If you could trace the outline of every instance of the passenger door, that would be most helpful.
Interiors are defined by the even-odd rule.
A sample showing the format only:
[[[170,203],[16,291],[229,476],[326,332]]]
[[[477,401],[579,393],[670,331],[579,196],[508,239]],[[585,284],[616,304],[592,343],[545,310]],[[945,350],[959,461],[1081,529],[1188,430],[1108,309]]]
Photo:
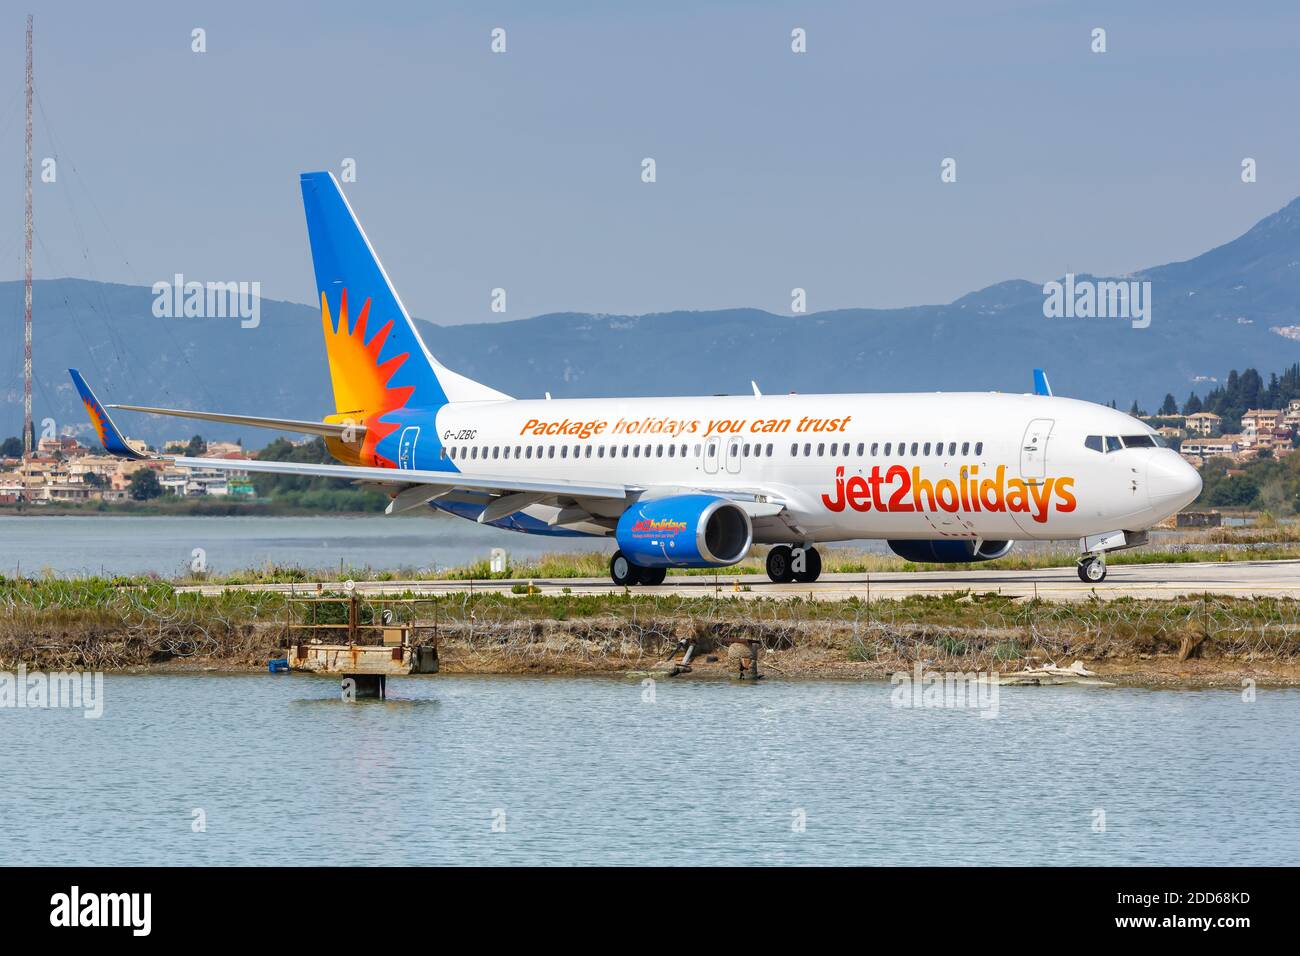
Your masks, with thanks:
[[[1048,440],[1055,421],[1050,419],[1035,419],[1029,423],[1023,438],[1021,450],[1021,476],[1027,481],[1038,481],[1046,477],[1046,459]]]
[[[400,436],[398,454],[398,469],[415,469],[415,452],[421,426],[409,426],[404,428]]]

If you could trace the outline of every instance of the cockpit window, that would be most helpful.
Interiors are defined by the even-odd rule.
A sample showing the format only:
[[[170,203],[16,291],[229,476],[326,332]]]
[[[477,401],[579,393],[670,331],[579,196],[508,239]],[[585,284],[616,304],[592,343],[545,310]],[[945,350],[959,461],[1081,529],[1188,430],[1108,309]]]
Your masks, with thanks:
[[[1119,451],[1123,446],[1118,436],[1105,436],[1105,452]]]
[[[1155,447],[1155,443],[1150,435],[1131,435],[1123,436],[1124,447],[1128,448],[1147,447]]]
[[[1085,447],[1098,452],[1103,452],[1102,437],[1097,435],[1091,435],[1086,437],[1085,442]]]

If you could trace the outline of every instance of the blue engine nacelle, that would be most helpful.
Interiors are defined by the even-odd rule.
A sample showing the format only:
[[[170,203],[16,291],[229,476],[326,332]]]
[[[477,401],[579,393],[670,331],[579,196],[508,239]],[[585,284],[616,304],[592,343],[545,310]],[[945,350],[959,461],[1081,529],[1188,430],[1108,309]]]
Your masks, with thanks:
[[[1009,553],[1013,545],[1013,541],[983,541],[978,543],[973,540],[938,539],[934,540],[888,540],[887,544],[894,553],[906,560],[925,563],[970,563],[997,559]]]
[[[703,494],[688,494],[640,501],[628,508],[619,519],[615,535],[619,548],[632,563],[642,567],[713,567],[731,565],[745,557],[752,545],[752,526],[748,513],[734,501]]]

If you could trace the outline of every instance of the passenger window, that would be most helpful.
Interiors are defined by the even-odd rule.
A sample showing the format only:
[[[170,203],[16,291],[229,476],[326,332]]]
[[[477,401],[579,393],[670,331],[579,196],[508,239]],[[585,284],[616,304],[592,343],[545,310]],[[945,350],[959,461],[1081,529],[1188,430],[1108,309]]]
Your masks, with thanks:
[[[676,445],[668,445],[668,457],[672,458],[675,457]]]
[[[961,453],[964,457],[969,454],[970,446],[970,442],[963,442],[961,446]]]
[[[555,446],[548,446],[548,451],[547,458],[555,458]]]
[[[697,443],[694,447],[694,455],[698,457],[701,452],[701,445]]]
[[[1105,436],[1105,449],[1107,453],[1120,450],[1122,447],[1120,440],[1117,436]]]
[[[585,451],[584,457],[590,459],[592,456],[592,450],[593,452],[592,446],[588,445]]]
[[[664,446],[659,444],[656,448],[656,457],[663,457]]]
[[[478,451],[477,447],[471,448],[471,459],[476,460]]]
[[[839,446],[838,443],[833,443],[830,447],[830,453],[833,458],[837,455]]]
[[[716,450],[716,446],[709,444],[706,449],[706,456],[712,458],[715,454]]]
[[[766,456],[770,458],[773,454],[773,444],[769,443],[766,446]]]
[[[931,448],[931,443],[925,442],[923,448],[923,454],[927,456],[930,454]]]
[[[950,442],[948,452],[949,457],[955,456],[957,447],[955,442]]]
[[[743,446],[743,457],[751,457],[751,447],[748,443]]]
[[[1103,452],[1102,441],[1101,436],[1095,435],[1086,436],[1085,443],[1085,447],[1091,450],[1101,453]]]
[[[884,446],[884,456],[888,457],[891,452],[891,443],[886,442]]]
[[[640,446],[633,446],[633,457],[640,457]]]
[[[817,455],[820,457],[824,456],[825,452],[825,443],[819,443],[817,447]]]
[[[918,453],[918,442],[912,442],[911,449],[911,454],[915,457]]]
[[[797,457],[798,453],[798,447],[797,443],[791,445],[790,453],[792,457]]]
[[[871,456],[873,457],[877,456],[879,447],[879,443],[872,443],[870,451]],[[886,448],[886,454],[889,452]]]
[[[804,456],[811,456],[812,450],[811,443],[806,443],[803,447],[803,452]]]
[[[560,451],[560,458],[567,458],[568,446],[561,446]]]
[[[859,443],[857,447],[857,456],[860,457],[864,456],[865,450],[865,443]]]
[[[974,451],[976,456],[982,455],[983,447],[983,443],[978,441],[975,445]]]

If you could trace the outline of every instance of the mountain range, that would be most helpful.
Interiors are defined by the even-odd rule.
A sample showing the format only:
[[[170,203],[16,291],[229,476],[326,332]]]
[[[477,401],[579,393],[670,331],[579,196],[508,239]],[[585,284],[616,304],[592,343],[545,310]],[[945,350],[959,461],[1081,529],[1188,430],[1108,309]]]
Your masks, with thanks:
[[[1267,375],[1300,359],[1300,209],[1299,198],[1226,244],[1186,261],[1158,266],[1121,278],[1151,284],[1151,322],[1145,329],[1121,319],[1044,317],[1044,286],[1020,279],[998,283],[945,304],[892,309],[849,309],[785,316],[751,308],[630,315],[559,313],[496,323],[447,326],[416,320],[429,348],[447,366],[517,397],[749,393],[752,379],[767,393],[795,392],[979,390],[1028,391],[1033,367],[1045,367],[1057,394],[1154,409],[1165,393],[1207,392],[1230,368],[1256,367]],[[79,367],[105,402],[183,407],[316,420],[334,410],[317,308],[284,301],[262,300],[259,326],[244,329],[237,318],[156,318],[151,288],[64,278],[34,284],[34,415],[39,435],[47,418],[60,433],[90,434],[66,368]],[[0,284],[0,437],[21,432],[21,282]],[[200,432],[207,438],[240,439],[257,448],[274,436],[254,430],[122,413],[122,430],[155,443]],[[1119,278],[1078,275],[1075,283]]]

